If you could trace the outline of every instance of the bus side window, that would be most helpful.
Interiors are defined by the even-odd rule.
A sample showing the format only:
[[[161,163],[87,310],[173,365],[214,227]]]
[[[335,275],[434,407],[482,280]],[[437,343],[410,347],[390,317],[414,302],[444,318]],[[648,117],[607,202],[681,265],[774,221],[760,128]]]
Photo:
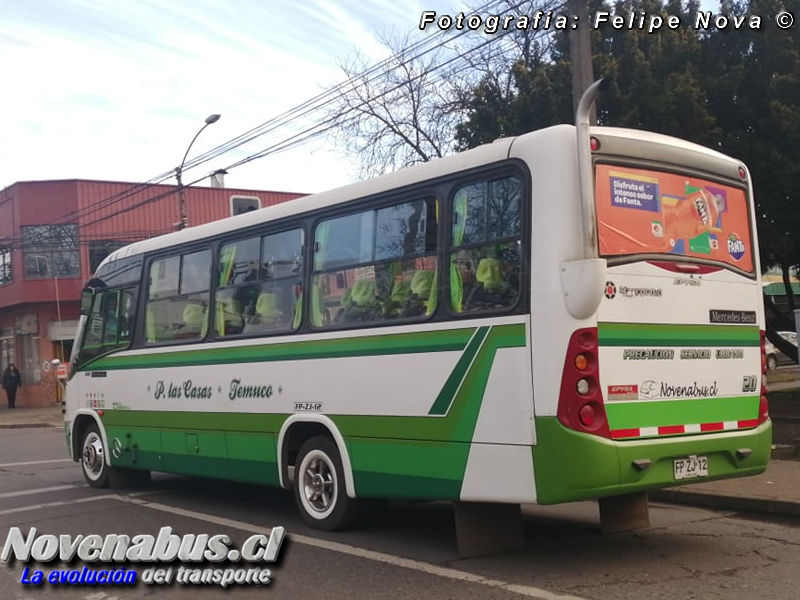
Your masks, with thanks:
[[[523,185],[519,177],[513,175],[492,180],[476,182],[459,188],[453,196],[453,220],[451,232],[452,247],[450,257],[450,305],[454,313],[465,313],[504,310],[514,307],[521,295],[521,197]]]
[[[114,345],[117,341],[119,314],[119,292],[115,291],[105,293],[104,312],[104,324],[103,345],[109,344]]]
[[[130,287],[122,290],[103,290],[94,294],[83,343],[80,355],[78,359],[79,364],[83,364],[96,357],[111,351],[126,347],[130,343],[135,309],[135,300],[138,287]]]
[[[88,319],[84,341],[82,345],[85,348],[96,348],[101,346],[103,338],[103,314],[102,309],[104,298],[102,293],[97,293],[94,297]]]
[[[208,249],[155,260],[150,267],[150,281],[145,316],[145,326],[146,338],[149,343],[156,343],[175,340],[203,339],[208,331],[211,261],[211,253]]]
[[[428,196],[401,203],[363,211],[323,221],[316,227],[314,239],[314,273],[312,277],[311,324],[318,327],[379,323],[399,318],[425,318],[433,313],[436,303],[437,204],[434,197]]]
[[[220,278],[215,301],[215,331],[217,336],[271,334],[285,332],[300,326],[301,297],[297,291],[302,281],[302,259],[304,244],[304,231],[298,227],[285,231],[240,241],[231,242],[222,246],[219,255]]]
[[[118,341],[123,341],[127,342],[131,340],[134,323],[135,307],[138,289],[127,289],[121,291],[121,301],[119,309],[118,324]]]

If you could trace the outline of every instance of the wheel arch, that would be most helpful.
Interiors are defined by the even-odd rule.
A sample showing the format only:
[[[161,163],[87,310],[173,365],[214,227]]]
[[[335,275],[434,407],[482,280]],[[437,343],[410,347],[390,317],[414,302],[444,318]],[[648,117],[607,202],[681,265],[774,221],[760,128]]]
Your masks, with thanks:
[[[300,447],[308,440],[318,435],[327,435],[333,440],[339,452],[345,481],[345,490],[349,498],[356,498],[355,487],[349,454],[345,440],[335,423],[328,416],[316,414],[296,414],[289,417],[282,425],[278,435],[277,446],[279,461],[279,483],[282,488],[289,489],[288,469],[295,464]]]

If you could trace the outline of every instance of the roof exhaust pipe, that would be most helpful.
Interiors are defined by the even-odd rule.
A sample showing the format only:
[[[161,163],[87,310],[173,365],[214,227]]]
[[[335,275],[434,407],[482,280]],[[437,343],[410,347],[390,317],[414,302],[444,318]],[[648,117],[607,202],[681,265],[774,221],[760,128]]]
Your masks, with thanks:
[[[608,79],[600,79],[588,87],[580,99],[576,111],[577,162],[579,178],[583,241],[583,259],[561,263],[561,283],[565,304],[570,314],[577,319],[585,319],[594,315],[602,299],[606,280],[607,261],[599,257],[594,192],[594,177],[590,144],[590,116],[592,107],[597,97],[608,85]]]
[[[583,94],[577,106],[575,118],[577,139],[578,161],[578,168],[581,191],[581,199],[583,222],[584,244],[584,258],[597,258],[597,233],[594,194],[594,179],[592,165],[590,143],[591,110],[599,94],[608,87],[608,79],[601,78],[589,86]]]

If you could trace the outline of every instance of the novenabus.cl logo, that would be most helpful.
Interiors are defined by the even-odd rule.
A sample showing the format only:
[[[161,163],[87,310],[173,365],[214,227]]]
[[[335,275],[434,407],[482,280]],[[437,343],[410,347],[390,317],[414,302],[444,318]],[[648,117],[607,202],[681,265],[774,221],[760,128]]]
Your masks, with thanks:
[[[607,281],[605,285],[605,289],[604,294],[607,299],[613,299],[616,295],[616,285],[611,281]]]
[[[272,579],[272,571],[260,567],[263,562],[275,562],[285,535],[284,527],[274,527],[269,534],[259,534],[248,537],[239,549],[233,547],[231,538],[224,534],[187,534],[180,536],[173,534],[170,527],[162,527],[157,536],[112,534],[102,536],[94,534],[77,536],[42,534],[33,526],[26,537],[18,527],[12,527],[9,531],[0,559],[7,562],[15,559],[24,563],[32,560],[42,564],[57,560],[67,564],[76,559],[89,563],[98,562],[103,563],[100,569],[84,566],[80,569],[23,569],[19,582],[26,585],[133,585],[139,580],[146,584],[168,584],[174,581],[183,584],[210,584],[225,587],[232,584],[269,584]],[[194,568],[190,566],[173,565],[175,560],[187,563],[211,562],[231,564],[231,568]],[[139,573],[135,566],[128,569],[124,563],[171,563],[166,566],[152,566]],[[233,564],[241,560],[252,563],[247,569]],[[118,567],[110,567],[114,562],[123,564]]]

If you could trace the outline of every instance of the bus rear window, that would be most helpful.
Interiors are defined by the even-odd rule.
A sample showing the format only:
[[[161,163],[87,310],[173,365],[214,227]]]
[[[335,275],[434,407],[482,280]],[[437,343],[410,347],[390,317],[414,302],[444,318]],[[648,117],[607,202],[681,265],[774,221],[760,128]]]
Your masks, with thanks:
[[[754,268],[752,237],[750,231],[749,209],[744,189],[694,177],[645,169],[599,164],[596,168],[595,193],[600,253],[606,257],[646,254],[664,254],[710,260],[725,263],[741,271],[752,273]]]

